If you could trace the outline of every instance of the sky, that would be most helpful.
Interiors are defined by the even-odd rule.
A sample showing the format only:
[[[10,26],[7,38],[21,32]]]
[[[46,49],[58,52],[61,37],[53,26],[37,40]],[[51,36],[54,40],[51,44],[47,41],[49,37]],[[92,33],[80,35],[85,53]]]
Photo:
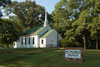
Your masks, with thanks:
[[[55,8],[55,5],[58,1],[59,3],[59,0],[35,0],[36,1],[36,4],[38,4],[44,7],[45,7],[46,10],[50,15]],[[27,0],[13,0],[11,1],[15,1],[22,2]],[[31,0],[31,1],[35,1],[33,0]]]

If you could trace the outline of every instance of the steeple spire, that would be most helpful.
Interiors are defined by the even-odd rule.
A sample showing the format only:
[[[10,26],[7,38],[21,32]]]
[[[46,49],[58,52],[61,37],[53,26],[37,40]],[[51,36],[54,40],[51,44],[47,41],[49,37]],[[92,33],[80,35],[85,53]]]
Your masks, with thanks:
[[[44,26],[47,26],[48,24],[47,16],[47,12],[45,10],[45,17]]]

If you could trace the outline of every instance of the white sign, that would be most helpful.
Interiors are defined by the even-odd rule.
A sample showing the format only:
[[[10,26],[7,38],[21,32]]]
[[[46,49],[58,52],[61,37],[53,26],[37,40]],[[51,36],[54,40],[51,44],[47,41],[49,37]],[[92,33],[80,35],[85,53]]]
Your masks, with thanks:
[[[73,58],[80,59],[81,57],[81,50],[65,50],[65,57],[68,58]]]

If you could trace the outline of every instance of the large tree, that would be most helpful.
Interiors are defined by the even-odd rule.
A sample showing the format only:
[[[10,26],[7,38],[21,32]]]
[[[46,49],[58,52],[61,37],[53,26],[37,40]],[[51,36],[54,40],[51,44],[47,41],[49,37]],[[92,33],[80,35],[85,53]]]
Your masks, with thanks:
[[[11,44],[18,39],[19,36],[21,35],[22,29],[19,25],[19,24],[12,21],[8,19],[2,19],[0,22],[0,44],[3,44],[1,46],[7,45],[8,48],[10,43]]]
[[[100,48],[99,47],[100,34],[99,30],[100,32],[100,14],[99,16],[100,12],[100,1],[96,0],[98,1],[95,2],[94,9],[90,11],[90,13],[92,20],[90,24],[89,23],[88,27],[91,33],[91,37],[94,41],[95,40],[96,45],[96,49]]]
[[[44,20],[44,15],[45,11],[44,7],[43,7],[39,5],[37,5],[35,1],[31,1],[27,0],[25,2],[21,2],[13,1],[12,4],[7,7],[6,10],[8,10],[8,13],[10,11],[14,14],[15,14],[17,20],[19,20],[24,27],[27,28],[41,26],[43,24]]]

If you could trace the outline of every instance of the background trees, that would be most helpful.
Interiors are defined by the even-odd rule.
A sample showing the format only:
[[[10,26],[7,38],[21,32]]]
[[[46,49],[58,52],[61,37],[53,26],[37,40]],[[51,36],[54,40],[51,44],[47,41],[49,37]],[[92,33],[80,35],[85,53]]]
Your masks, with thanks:
[[[99,44],[99,40],[100,36],[98,35],[100,35],[99,30],[100,32],[99,27],[100,29],[99,25],[100,13],[100,1],[98,0],[60,0],[60,2],[56,4],[55,9],[52,14],[53,18],[53,22],[55,23],[52,23],[52,25],[55,29],[54,25],[55,27],[56,23],[57,19],[56,21],[57,13],[58,10],[59,12],[59,19],[60,31],[59,29],[60,34],[65,38],[61,41],[62,45],[66,44],[66,46],[78,46],[76,47],[80,46],[85,48],[83,49],[90,48],[96,48],[98,49]],[[67,44],[69,43],[70,45]]]
[[[17,20],[19,20],[21,24],[22,24],[24,28],[30,28],[40,26],[43,24],[44,20],[44,14],[45,10],[44,7],[41,6],[36,4],[35,1],[31,1],[27,0],[24,2],[16,2],[18,1],[11,2],[13,3],[6,8],[5,9],[13,13],[14,14],[15,14]]]

